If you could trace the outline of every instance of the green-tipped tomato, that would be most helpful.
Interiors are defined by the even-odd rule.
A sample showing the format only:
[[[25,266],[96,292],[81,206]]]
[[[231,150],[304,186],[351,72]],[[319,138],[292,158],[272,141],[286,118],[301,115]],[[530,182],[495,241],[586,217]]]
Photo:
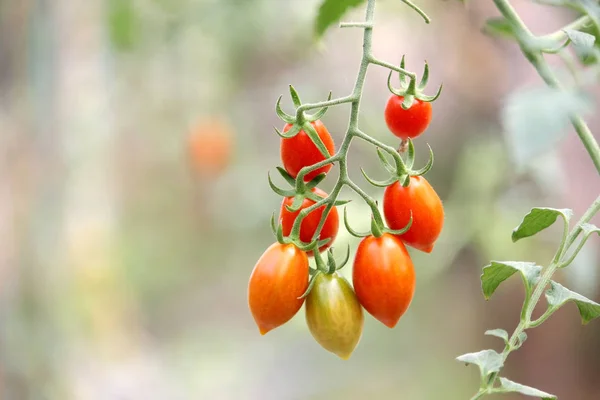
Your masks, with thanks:
[[[306,300],[306,321],[312,335],[322,347],[344,359],[348,359],[358,344],[361,337],[364,320],[362,308],[350,284],[342,277],[335,273],[331,275],[319,274],[315,277],[314,285]]]

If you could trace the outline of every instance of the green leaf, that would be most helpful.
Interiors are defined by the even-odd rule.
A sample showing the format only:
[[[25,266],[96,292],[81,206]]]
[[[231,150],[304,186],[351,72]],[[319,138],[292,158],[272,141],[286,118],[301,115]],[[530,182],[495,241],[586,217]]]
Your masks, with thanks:
[[[327,29],[333,24],[339,21],[346,12],[350,9],[359,6],[367,0],[324,0],[319,9],[315,24],[315,32],[317,39],[321,38]]]
[[[584,325],[588,323],[592,320],[600,316],[600,304],[597,303],[579,294],[574,292],[551,280],[551,288],[546,291],[546,298],[550,306],[557,308],[559,308],[567,302],[572,301],[576,303]]]
[[[523,238],[532,236],[554,224],[558,216],[562,216],[568,224],[573,213],[571,209],[536,208],[531,210],[523,219],[519,226],[514,229],[512,233],[512,241],[515,242]]]
[[[559,141],[566,136],[571,116],[575,114],[585,114],[594,110],[590,97],[574,90],[567,90],[563,91],[548,87],[540,87],[533,89],[516,91],[509,98],[502,111],[502,119],[506,133],[506,138],[512,158],[518,169],[523,169],[537,157],[555,148]]]
[[[487,377],[489,374],[500,371],[503,366],[502,356],[495,351],[490,349],[489,349],[474,353],[470,353],[462,355],[456,358],[458,361],[478,366],[482,377]]]
[[[491,18],[486,21],[483,30],[486,34],[497,36],[507,37],[511,38],[515,36],[513,27],[507,19],[503,17],[494,17],[496,18]]]
[[[531,262],[515,262],[511,261],[503,262],[492,261],[489,265],[483,268],[483,274],[481,275],[482,287],[483,292],[486,299],[489,299],[501,283],[510,277],[516,272],[520,272],[524,283],[528,292],[530,291],[532,286],[538,281],[540,274],[542,268]]]
[[[576,51],[580,55],[586,55],[590,54],[594,46],[596,40],[595,36],[590,34],[575,30],[565,29],[564,31],[572,43]]]
[[[489,330],[484,333],[485,335],[494,336],[503,339],[504,343],[508,343],[509,339],[509,335],[508,335],[507,331],[506,331],[502,329],[492,329],[494,330]]]
[[[500,376],[500,387],[493,391],[499,393],[512,393],[516,392],[528,396],[539,397],[544,400],[550,400],[557,399],[557,397],[553,395],[528,386],[527,386],[514,382]]]

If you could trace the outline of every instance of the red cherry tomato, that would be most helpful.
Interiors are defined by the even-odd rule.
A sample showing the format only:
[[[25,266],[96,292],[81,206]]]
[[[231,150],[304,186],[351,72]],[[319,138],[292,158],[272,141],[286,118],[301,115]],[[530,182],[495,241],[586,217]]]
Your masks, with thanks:
[[[315,201],[305,198],[300,209],[295,212],[290,212],[285,206],[291,206],[294,198],[288,197],[283,199],[280,211],[280,220],[282,224],[282,229],[284,236],[288,236],[291,232],[294,223],[300,211],[316,203]],[[319,236],[319,240],[332,239],[318,249],[323,252],[332,245],[337,235],[339,228],[339,217],[337,208],[334,206],[327,216],[323,227]],[[306,243],[311,241],[320,221],[326,206],[325,205],[313,211],[302,221],[300,229],[300,240]],[[311,190],[320,197],[327,197],[327,193],[317,188]],[[311,250],[308,254],[309,256],[313,255]]]
[[[248,292],[248,299],[250,310],[262,335],[282,325],[291,319],[299,311],[305,299],[299,299],[307,289],[309,277],[309,266],[307,254],[292,244],[285,244],[275,243],[268,248],[259,259],[252,272],[249,283]]]
[[[433,250],[434,244],[443,227],[444,219],[444,212],[442,203],[438,195],[425,178],[421,176],[413,176],[408,187],[403,187],[400,182],[396,182],[385,189],[383,200],[383,207],[385,219],[390,228],[396,230],[401,229],[407,225],[412,213],[413,223],[407,232],[398,236],[404,243],[422,251],[429,253]]]
[[[322,347],[344,359],[348,359],[358,344],[362,334],[364,319],[362,308],[352,288],[344,278],[335,273],[331,275],[322,274],[316,275],[314,285],[306,299],[306,322],[313,337]]]
[[[310,166],[326,159],[303,129],[298,134],[291,138],[281,140],[281,157],[284,168],[291,176],[295,178],[303,167]],[[331,156],[335,153],[335,146],[331,135],[321,121],[310,122],[315,129]],[[328,164],[309,173],[305,177],[305,181],[309,181],[321,173],[326,173],[332,168],[332,164]],[[288,124],[283,128],[283,132],[287,132],[293,125]]]
[[[396,136],[402,139],[415,138],[422,134],[428,126],[431,120],[432,114],[432,108],[430,103],[416,99],[412,106],[407,111],[401,107],[405,97],[393,95],[388,100],[385,110],[385,120],[390,131]]]
[[[393,328],[408,308],[413,298],[416,280],[412,261],[403,243],[395,236],[385,233],[381,237],[369,236],[363,239],[358,247],[353,266],[353,283],[356,294],[362,306],[374,317],[388,327]]]

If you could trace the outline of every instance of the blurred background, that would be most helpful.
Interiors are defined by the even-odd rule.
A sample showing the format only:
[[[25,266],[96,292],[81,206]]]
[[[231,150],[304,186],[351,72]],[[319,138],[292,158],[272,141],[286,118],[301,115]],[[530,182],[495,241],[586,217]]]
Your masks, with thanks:
[[[503,328],[511,332],[516,325],[523,296],[520,279],[511,279],[486,303],[478,282],[482,267],[491,260],[524,260],[547,264],[557,246],[558,228],[512,245],[509,234],[532,206],[569,207],[579,216],[600,192],[600,178],[573,131],[550,152],[519,168],[513,163],[500,118],[504,99],[517,88],[541,84],[514,44],[481,35],[483,21],[494,14],[492,2],[473,1],[466,9],[457,2],[419,1],[434,20],[430,27],[399,1],[379,1],[373,49],[378,57],[397,64],[406,53],[408,68],[420,72],[426,59],[431,67],[431,93],[443,80],[444,92],[435,104],[432,126],[416,143],[419,163],[426,164],[428,142],[434,150],[436,163],[427,177],[445,202],[445,228],[432,255],[412,251],[418,284],[412,307],[392,331],[367,315],[362,341],[349,362],[323,351],[308,333],[302,310],[291,322],[261,338],[246,305],[247,281],[257,259],[273,240],[268,220],[281,201],[268,187],[266,175],[279,164],[279,141],[272,128],[283,125],[274,112],[275,101],[292,82],[304,100],[312,102],[350,93],[362,51],[360,29],[331,29],[321,43],[313,42],[312,27],[319,0],[0,0],[0,398],[8,400],[193,399],[222,400],[467,399],[478,389],[478,371],[454,361],[457,355],[486,348],[502,349],[500,340],[482,335],[486,329]],[[582,328],[575,305],[570,304],[529,335],[526,345],[509,358],[504,374],[511,379],[569,399],[600,399],[600,322]],[[383,123],[387,70],[371,66],[362,104],[361,129],[391,145],[398,145]],[[574,265],[556,279],[588,297],[600,302],[600,240],[592,238]],[[375,179],[384,177],[372,147],[355,140],[350,154],[351,176],[378,199],[382,192],[364,182],[358,167],[363,166]],[[552,32],[573,16],[515,0],[516,7],[535,32]],[[323,120],[339,144],[349,119],[347,106],[332,107]],[[344,192],[355,229],[368,228],[367,208],[351,192]],[[339,255],[358,242],[342,230],[335,245]],[[335,168],[322,186],[330,189],[337,174]],[[591,116],[592,131],[599,132],[599,116]],[[362,9],[344,18],[360,21]],[[284,109],[292,110],[289,96],[284,95]]]

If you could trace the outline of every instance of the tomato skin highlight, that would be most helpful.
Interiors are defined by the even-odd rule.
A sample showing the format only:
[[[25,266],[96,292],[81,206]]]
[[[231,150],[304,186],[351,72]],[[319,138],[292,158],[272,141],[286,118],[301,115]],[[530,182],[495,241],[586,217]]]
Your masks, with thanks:
[[[432,115],[432,108],[430,103],[416,99],[411,107],[407,110],[402,108],[402,104],[404,97],[392,94],[387,103],[384,114],[386,123],[390,131],[396,136],[402,139],[415,138],[421,135],[429,125]]]
[[[299,299],[307,289],[309,278],[309,269],[308,256],[294,245],[275,243],[268,248],[260,258],[254,268],[250,277],[248,289],[248,301],[250,310],[262,335],[282,325],[291,319],[299,311],[305,299]]]
[[[309,207],[316,202],[305,197],[300,209],[294,212],[287,210],[286,206],[291,206],[293,202],[293,198],[288,197],[283,199],[280,211],[280,215],[279,219],[282,224],[283,235],[288,236],[291,232],[293,224],[301,210]],[[339,216],[337,208],[334,205],[327,216],[324,226],[320,233],[318,241],[330,238],[331,240],[319,248],[321,252],[332,246],[339,230]],[[315,210],[306,216],[301,224],[300,231],[300,240],[306,243],[311,241],[320,221],[326,207],[325,205]],[[327,193],[318,188],[313,188],[312,192],[323,198],[328,197]],[[309,251],[307,256],[312,256],[313,252]]]
[[[381,237],[369,236],[363,239],[358,246],[353,268],[353,283],[356,294],[362,306],[375,318],[390,328],[394,327],[410,305],[415,291],[416,278],[413,263],[403,243],[396,237],[385,232]]]
[[[345,360],[349,358],[359,342],[362,334],[364,319],[362,308],[350,284],[342,277],[336,273],[331,275],[320,274],[315,277],[315,283],[306,300],[306,322],[313,337],[323,348],[335,354]]]
[[[408,187],[403,187],[400,182],[396,182],[385,189],[383,200],[384,215],[386,222],[391,229],[398,230],[403,228],[408,224],[412,213],[413,223],[407,232],[398,236],[404,243],[429,254],[433,249],[434,245],[442,230],[444,222],[444,212],[442,202],[433,188],[423,176],[412,176]]]
[[[313,165],[326,159],[303,129],[298,134],[291,138],[282,138],[280,150],[282,163],[285,169],[292,177],[296,178],[300,170],[304,167]],[[335,152],[335,144],[330,134],[327,129],[321,121],[318,120],[311,123],[327,149],[332,156]],[[309,181],[322,173],[327,173],[332,168],[332,164],[328,164],[305,175],[304,180]],[[283,127],[283,132],[287,132],[293,125],[287,124]]]

